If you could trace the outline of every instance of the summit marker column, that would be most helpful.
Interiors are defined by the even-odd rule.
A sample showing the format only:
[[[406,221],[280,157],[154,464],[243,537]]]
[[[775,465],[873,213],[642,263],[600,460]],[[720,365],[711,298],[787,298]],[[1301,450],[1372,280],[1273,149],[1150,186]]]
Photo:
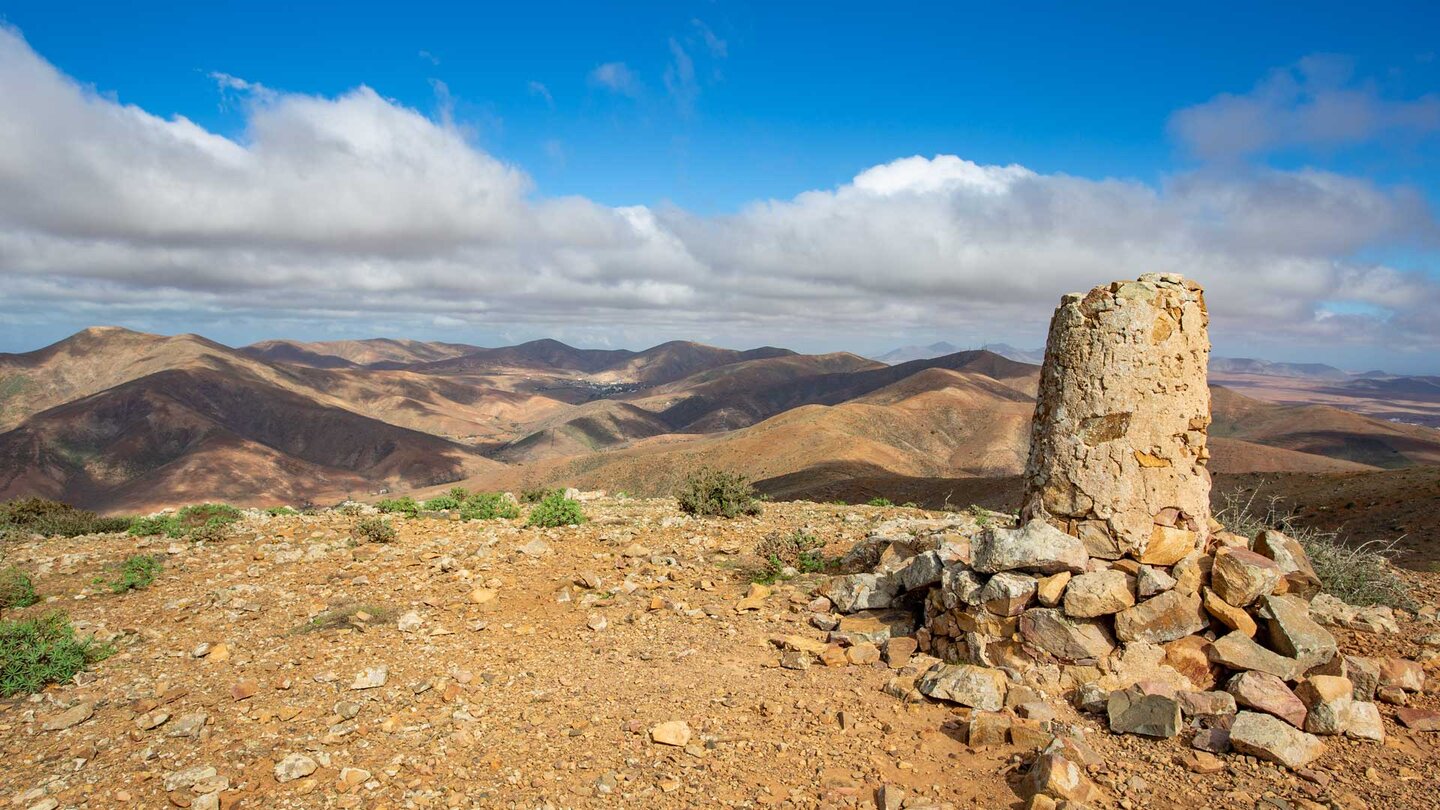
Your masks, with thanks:
[[[1201,286],[1176,274],[1145,274],[1135,281],[1121,281],[1063,298],[1051,321],[1032,429],[1020,520],[1043,519],[1081,539],[1092,556],[1108,559],[1131,557],[1146,563],[1170,565],[1204,544],[1210,529],[1207,433],[1210,420],[1208,315]]]

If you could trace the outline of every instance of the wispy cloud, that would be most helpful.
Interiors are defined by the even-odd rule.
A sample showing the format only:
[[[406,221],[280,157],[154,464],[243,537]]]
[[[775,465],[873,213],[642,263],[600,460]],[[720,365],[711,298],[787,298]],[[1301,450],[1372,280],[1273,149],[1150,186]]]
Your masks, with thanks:
[[[1239,94],[1223,93],[1203,103],[1177,111],[1168,122],[1172,133],[1191,153],[1206,159],[1230,159],[1290,148],[1334,149],[1352,146],[1393,135],[1432,136],[1440,132],[1440,96],[1431,94],[1409,99],[1388,97],[1376,82],[1356,79],[1351,61],[1343,56],[1319,54],[1306,57],[1293,65],[1273,71],[1248,92]]]
[[[718,58],[724,58],[728,56],[728,50],[726,41],[720,38],[702,21],[698,19],[692,19],[691,24],[700,37],[711,56]]]
[[[262,101],[272,99],[275,94],[268,88],[258,83],[252,82],[224,72],[211,72],[207,75],[215,82],[222,100],[222,109],[228,108],[231,102],[244,99],[250,99]]]
[[[439,57],[426,50],[421,49],[417,54],[418,58],[428,62],[432,65],[436,66],[440,65],[441,61]]]
[[[592,84],[624,96],[637,97],[640,93],[640,83],[634,72],[623,62],[610,62],[599,65],[591,71],[588,78]]]
[[[668,44],[672,55],[663,76],[665,88],[683,117],[693,114],[695,103],[700,91],[696,78],[693,60],[684,48],[675,38],[671,38]]]
[[[530,94],[542,98],[548,107],[553,110],[555,107],[554,99],[549,89],[545,84],[531,79],[527,84],[527,89]]]

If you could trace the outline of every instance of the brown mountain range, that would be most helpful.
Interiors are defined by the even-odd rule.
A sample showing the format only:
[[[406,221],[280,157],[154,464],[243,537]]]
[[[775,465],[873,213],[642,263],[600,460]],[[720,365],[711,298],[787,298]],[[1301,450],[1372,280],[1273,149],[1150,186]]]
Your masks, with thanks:
[[[0,499],[37,493],[104,510],[143,509],[210,498],[257,505],[361,497],[385,491],[438,489],[458,481],[487,489],[559,484],[647,493],[665,493],[694,466],[707,463],[744,472],[780,493],[813,493],[848,481],[969,480],[1016,475],[1022,467],[1039,368],[985,351],[967,351],[890,366],[850,354],[803,355],[769,346],[744,352],[676,341],[642,351],[577,349],[551,339],[498,348],[392,339],[322,342],[268,341],[236,350],[194,335],[159,336],[110,327],[89,329],[42,350],[0,357]],[[1327,475],[1440,464],[1440,431],[1386,421],[1338,407],[1267,402],[1214,386],[1213,469],[1218,473],[1307,473]]]

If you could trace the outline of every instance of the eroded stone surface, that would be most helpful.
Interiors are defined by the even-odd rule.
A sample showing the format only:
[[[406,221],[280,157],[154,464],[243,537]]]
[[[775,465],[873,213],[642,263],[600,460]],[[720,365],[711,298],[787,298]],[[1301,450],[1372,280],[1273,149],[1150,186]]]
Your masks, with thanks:
[[[1046,574],[1052,574],[1067,571],[1078,573],[1085,571],[1088,555],[1081,541],[1042,521],[1030,521],[1015,529],[991,527],[982,532],[972,544],[973,570],[983,573],[995,573],[1017,570]]]
[[[1114,649],[1114,640],[1099,622],[1068,618],[1061,610],[1050,608],[1036,608],[1027,611],[1020,617],[1019,631],[1026,646],[1038,652],[1043,652],[1065,663],[1092,663],[1106,658]]]
[[[1303,768],[1319,757],[1325,750],[1323,743],[1317,738],[1269,715],[1243,711],[1238,713],[1230,731],[1230,745],[1239,752],[1284,765],[1293,770]]]
[[[1003,708],[1007,685],[1005,673],[997,669],[968,665],[941,665],[934,666],[919,679],[917,686],[921,692],[933,698],[946,700],[985,711],[998,711]]]
[[[1174,274],[1146,274],[1136,281],[1119,282],[1064,297],[1051,322],[1032,431],[1022,518],[1043,518],[1085,539],[1085,546],[1101,557],[1109,539],[1118,552],[1157,565],[1171,565],[1201,544],[1208,534],[1210,510],[1207,435],[1210,407],[1206,375],[1209,350],[1207,311],[1200,286]]]
[[[1198,595],[1181,593],[1178,589],[1161,594],[1115,615],[1115,634],[1121,641],[1143,641],[1153,643],[1162,643],[1175,640],[1197,632],[1206,626],[1207,620]]]

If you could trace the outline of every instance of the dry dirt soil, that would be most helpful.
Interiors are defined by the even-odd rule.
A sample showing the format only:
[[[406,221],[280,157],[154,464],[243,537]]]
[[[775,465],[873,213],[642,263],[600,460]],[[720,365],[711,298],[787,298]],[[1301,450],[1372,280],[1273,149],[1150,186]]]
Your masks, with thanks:
[[[115,535],[9,544],[5,557],[33,573],[46,602],[17,613],[68,610],[80,629],[111,638],[117,652],[70,684],[0,703],[0,800],[21,807],[469,808],[474,807],[872,807],[881,786],[904,789],[909,807],[1020,807],[1015,789],[1030,753],[1014,747],[968,748],[957,729],[966,710],[932,702],[906,703],[883,690],[896,672],[883,663],[785,670],[770,639],[786,633],[824,639],[808,622],[814,575],[782,582],[752,610],[738,610],[756,565],[755,544],[771,532],[812,531],[836,557],[883,519],[928,516],[913,509],[774,503],[758,519],[687,519],[670,500],[603,499],[585,504],[591,521],[577,528],[531,529],[510,521],[396,520],[400,536],[390,544],[358,543],[350,537],[354,518],[340,514],[247,519],[229,541],[204,546]],[[1101,807],[1289,808],[1309,798],[1333,807],[1433,808],[1440,791],[1440,735],[1407,732],[1384,706],[1388,741],[1382,746],[1332,738],[1308,779],[1242,756],[1226,756],[1221,774],[1197,775],[1175,764],[1186,742],[1112,737],[1097,718],[1078,715],[1054,694],[1060,722],[1079,727],[1105,761],[1093,773],[1106,792]],[[137,548],[163,557],[165,569],[149,588],[117,596],[93,581]],[[1401,636],[1340,635],[1347,653],[1417,655],[1417,637],[1438,628],[1407,617]],[[683,720],[693,732],[687,745],[662,745],[650,739],[654,725]],[[93,704],[93,716],[64,730],[45,730],[43,723],[81,701]],[[275,767],[295,754],[314,762],[314,772],[280,783]],[[1409,573],[1423,604],[1440,603],[1439,578]],[[356,690],[357,676],[384,667],[383,685]],[[1434,692],[1418,696],[1420,706],[1440,703]]]

